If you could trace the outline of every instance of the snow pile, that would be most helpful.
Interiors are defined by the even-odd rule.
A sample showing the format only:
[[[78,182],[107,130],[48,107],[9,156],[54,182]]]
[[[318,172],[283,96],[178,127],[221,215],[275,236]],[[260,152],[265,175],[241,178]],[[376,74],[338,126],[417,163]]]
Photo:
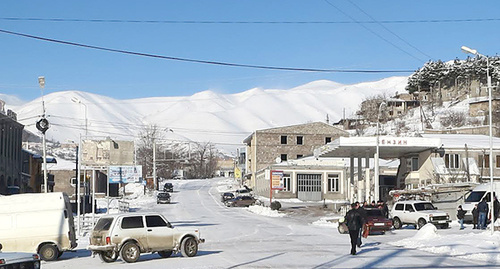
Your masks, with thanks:
[[[318,220],[310,224],[316,226],[335,228],[338,228],[339,222],[338,224],[338,219],[341,217],[332,218],[334,217],[323,217]]]
[[[430,224],[427,224],[419,230],[415,236],[394,242],[389,242],[389,244],[402,247],[420,250],[437,254],[452,256],[460,258],[483,261],[489,261],[500,262],[500,232],[495,232],[492,236],[490,231],[486,231],[479,233],[475,233],[471,232],[467,233],[440,235],[434,225]]]
[[[149,193],[151,192],[144,191],[144,185],[140,183],[129,183],[125,185],[125,189],[126,195],[124,198],[129,202],[130,207],[137,207],[140,205],[142,205],[150,203],[154,201],[157,192]],[[123,192],[123,188],[120,188],[120,192]]]
[[[275,210],[271,210],[271,208],[262,206],[254,205],[253,205],[248,208],[248,210],[251,212],[255,214],[271,217],[282,217],[286,215],[287,214],[281,213]]]

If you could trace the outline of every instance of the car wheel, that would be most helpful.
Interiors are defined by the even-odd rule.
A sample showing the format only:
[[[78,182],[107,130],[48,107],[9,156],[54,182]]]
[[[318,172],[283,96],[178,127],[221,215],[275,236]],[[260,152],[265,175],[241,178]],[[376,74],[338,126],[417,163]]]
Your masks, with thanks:
[[[39,254],[42,260],[48,261],[52,261],[56,260],[59,256],[59,251],[57,247],[55,245],[51,244],[46,244],[42,246],[39,251]]]
[[[400,219],[396,217],[395,219],[394,217],[393,224],[394,228],[396,229],[400,229],[402,226],[401,220]]]
[[[170,251],[158,251],[159,256],[161,256],[163,258],[167,258],[171,256],[173,252],[171,251],[173,250],[168,250]]]
[[[417,227],[419,229],[421,229],[425,224],[426,226],[427,221],[425,219],[421,218],[418,220]]]
[[[188,237],[184,239],[181,244],[181,252],[182,256],[187,257],[192,257],[196,255],[198,250],[198,245],[197,241],[193,238],[192,237]]]
[[[133,242],[128,242],[126,243],[125,243],[120,252],[120,255],[122,259],[128,263],[133,263],[137,261],[139,259],[140,255],[140,249],[138,245]]]
[[[110,263],[116,261],[118,257],[118,254],[114,251],[104,251],[99,253],[99,256],[102,261],[106,263]]]

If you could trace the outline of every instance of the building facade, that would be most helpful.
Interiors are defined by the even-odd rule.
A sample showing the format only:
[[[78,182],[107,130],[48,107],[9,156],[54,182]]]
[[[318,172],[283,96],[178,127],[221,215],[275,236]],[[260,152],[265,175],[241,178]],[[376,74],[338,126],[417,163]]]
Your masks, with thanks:
[[[246,147],[246,156],[247,156],[245,169],[248,180],[247,185],[251,186],[255,186],[256,172],[277,163],[301,158],[312,155],[315,148],[328,143],[341,136],[349,136],[347,132],[328,124],[320,122],[311,123],[281,127],[261,130],[257,130],[244,140]]]
[[[18,188],[21,192],[25,189],[29,182],[24,182],[22,174],[23,159],[22,142],[22,134],[24,127],[22,124],[18,123],[16,114],[10,110],[5,113],[3,100],[0,106],[0,194],[9,194],[9,189]]]

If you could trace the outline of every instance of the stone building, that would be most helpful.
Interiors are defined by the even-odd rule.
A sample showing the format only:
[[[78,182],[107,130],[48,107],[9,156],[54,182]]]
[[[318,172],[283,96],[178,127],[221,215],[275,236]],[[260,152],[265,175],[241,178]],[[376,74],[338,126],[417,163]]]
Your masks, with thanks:
[[[17,122],[17,115],[9,109],[5,114],[4,102],[0,100],[0,194],[8,194],[10,188],[16,188],[22,190],[27,186],[28,182],[23,182],[22,177],[23,154],[22,147],[22,134],[24,127],[23,125]]]
[[[296,159],[312,155],[315,148],[327,144],[341,136],[349,136],[348,132],[328,124],[320,122],[309,123],[289,126],[258,130],[253,133],[245,139],[247,157],[245,170],[248,181],[246,184],[250,186],[255,186],[255,176],[258,171],[271,165],[285,161]]]

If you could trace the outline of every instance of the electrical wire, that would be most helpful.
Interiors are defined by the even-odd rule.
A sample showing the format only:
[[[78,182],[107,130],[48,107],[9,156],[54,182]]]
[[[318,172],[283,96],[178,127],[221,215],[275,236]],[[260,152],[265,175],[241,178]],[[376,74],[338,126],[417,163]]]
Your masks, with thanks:
[[[348,0],[350,3],[367,16],[373,21],[390,33],[406,44],[414,49],[423,55],[431,59],[432,57],[421,50],[419,49],[415,46],[408,42],[400,36],[379,22],[364,10],[356,4],[351,0]]]
[[[411,20],[397,20],[365,21],[356,21],[358,22],[350,21],[215,21],[193,20],[138,20],[116,19],[89,19],[67,18],[44,18],[28,17],[24,18],[20,17],[0,17],[0,20],[7,21],[24,21],[47,22],[79,22],[102,23],[134,23],[141,24],[139,23],[160,24],[360,24],[358,23],[365,24],[407,24],[430,23],[453,23],[476,22],[496,22],[500,21],[500,18],[481,18],[459,19],[433,19]]]
[[[351,69],[329,69],[307,68],[284,67],[257,65],[243,64],[227,62],[213,61],[194,59],[176,57],[145,53],[109,48],[73,42],[60,40],[27,34],[0,29],[0,33],[19,36],[32,39],[61,44],[74,46],[98,50],[118,53],[138,56],[170,60],[195,63],[214,65],[233,67],[240,67],[258,69],[289,71],[316,72],[331,73],[407,73],[414,72],[414,70],[373,70]]]
[[[405,50],[389,40],[380,35],[363,24],[358,22],[355,18],[350,15],[342,10],[338,7],[327,0],[324,0],[325,2],[336,9],[343,14],[348,17],[366,30],[370,32],[382,40],[391,45],[395,48],[411,57],[420,62],[425,62],[424,60],[416,56]]]

